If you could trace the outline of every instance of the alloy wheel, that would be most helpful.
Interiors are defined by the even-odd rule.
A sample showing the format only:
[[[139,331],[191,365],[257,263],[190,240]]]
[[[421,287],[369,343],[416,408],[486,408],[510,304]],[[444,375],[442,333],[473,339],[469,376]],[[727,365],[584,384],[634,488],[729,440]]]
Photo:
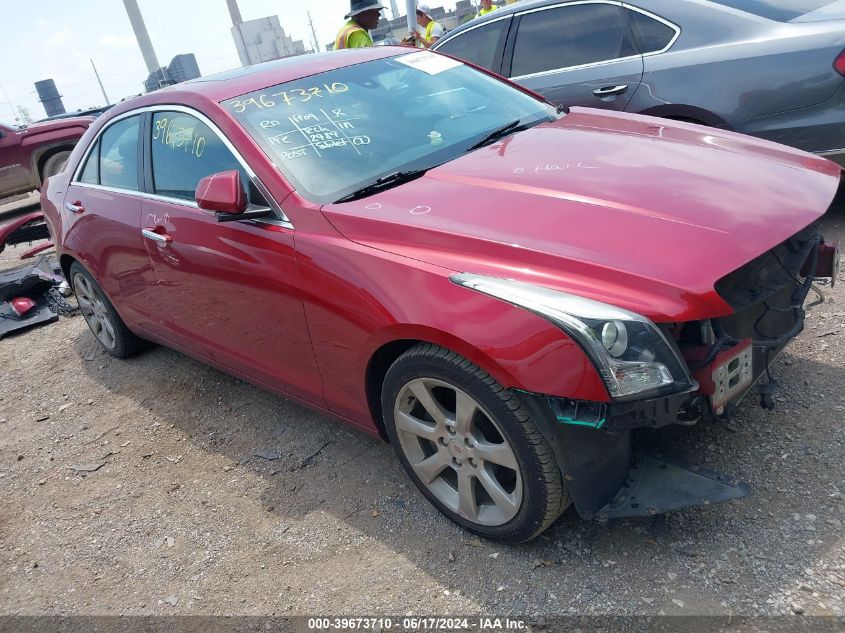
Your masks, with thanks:
[[[108,310],[100,294],[83,274],[78,273],[73,276],[73,286],[80,310],[91,330],[100,343],[108,349],[113,350],[116,344],[116,338],[114,326],[110,320]]]
[[[477,401],[464,391],[444,381],[432,378],[418,378],[408,382],[400,389],[394,405],[394,418],[400,445],[416,476],[440,502],[464,519],[485,526],[503,525],[512,519],[519,511],[523,498],[523,483],[520,468],[513,450],[498,425]]]

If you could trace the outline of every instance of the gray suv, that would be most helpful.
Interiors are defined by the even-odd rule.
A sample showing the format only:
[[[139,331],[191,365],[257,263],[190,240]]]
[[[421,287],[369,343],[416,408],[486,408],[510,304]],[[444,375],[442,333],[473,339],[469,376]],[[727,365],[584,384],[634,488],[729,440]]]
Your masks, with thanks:
[[[458,57],[503,75],[560,105],[598,107],[684,120],[754,135],[824,155],[845,165],[845,0],[636,0],[629,2],[609,0],[538,0],[510,5],[451,31],[434,46],[435,50]]]

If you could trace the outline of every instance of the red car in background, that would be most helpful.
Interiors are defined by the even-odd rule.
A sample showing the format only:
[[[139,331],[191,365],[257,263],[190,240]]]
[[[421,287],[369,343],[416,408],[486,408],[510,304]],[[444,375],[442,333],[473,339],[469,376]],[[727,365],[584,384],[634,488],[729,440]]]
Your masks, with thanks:
[[[0,198],[39,189],[47,178],[57,173],[69,156],[72,149],[93,121],[93,117],[74,117],[32,124],[22,129],[0,124]]]
[[[585,109],[561,111],[529,92],[476,68],[434,53],[384,47],[290,58],[195,80],[121,104],[98,119],[41,197],[66,276],[94,335],[112,355],[125,358],[153,340],[390,440],[410,477],[429,500],[453,521],[486,537],[518,542],[538,535],[572,503],[585,519],[643,515],[747,495],[743,482],[633,452],[631,435],[639,428],[691,423],[730,411],[776,355],[803,327],[805,298],[815,277],[836,277],[838,251],[812,227],[843,191],[841,168],[825,159],[765,141],[679,122]]]

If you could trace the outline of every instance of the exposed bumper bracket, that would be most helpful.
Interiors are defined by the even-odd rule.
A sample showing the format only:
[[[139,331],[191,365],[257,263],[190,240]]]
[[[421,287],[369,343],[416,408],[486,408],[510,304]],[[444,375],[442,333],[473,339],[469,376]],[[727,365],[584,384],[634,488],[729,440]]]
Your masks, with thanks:
[[[626,481],[612,500],[595,514],[595,518],[600,521],[614,518],[638,516],[650,516],[692,506],[707,505],[741,498],[750,494],[750,485],[716,472],[697,467],[684,467],[664,461],[652,456],[640,455],[629,472]]]

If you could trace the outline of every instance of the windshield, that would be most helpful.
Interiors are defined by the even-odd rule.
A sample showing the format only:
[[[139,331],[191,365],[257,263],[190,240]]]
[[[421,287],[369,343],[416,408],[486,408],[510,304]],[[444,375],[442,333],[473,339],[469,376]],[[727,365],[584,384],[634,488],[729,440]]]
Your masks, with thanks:
[[[519,129],[557,117],[555,108],[458,61],[428,51],[372,61],[278,85],[222,102],[223,107],[245,128],[294,187],[307,199],[320,204],[336,201],[392,173],[430,169],[465,153],[490,133],[519,120]]]
[[[710,0],[716,3],[757,15],[774,21],[788,22],[803,15],[817,10],[831,3],[834,0]]]

